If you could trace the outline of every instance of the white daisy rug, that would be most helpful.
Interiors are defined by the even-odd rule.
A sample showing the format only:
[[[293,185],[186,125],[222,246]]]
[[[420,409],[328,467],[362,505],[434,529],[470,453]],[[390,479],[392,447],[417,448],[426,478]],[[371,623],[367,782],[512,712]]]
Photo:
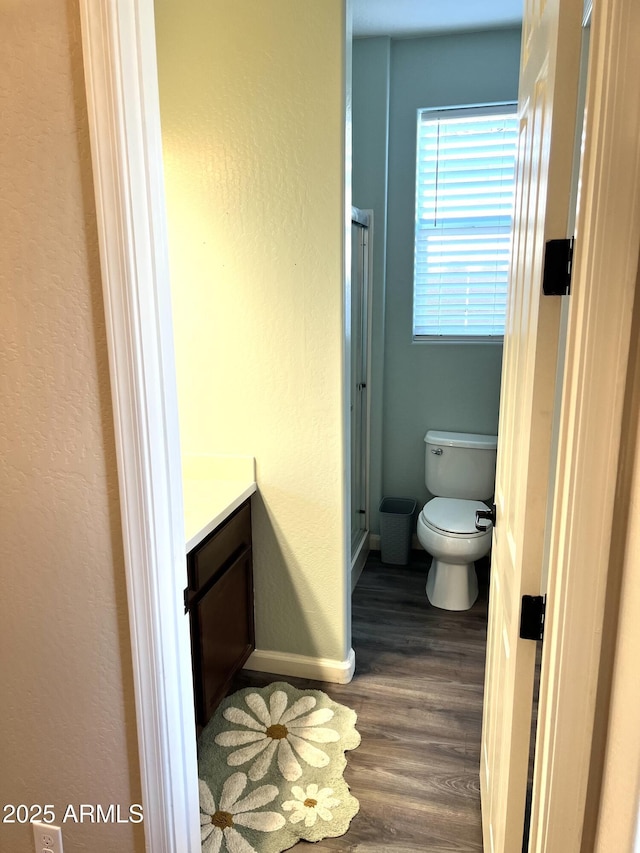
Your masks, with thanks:
[[[284,682],[276,682],[264,688],[246,688],[225,699],[198,739],[202,853],[279,853],[290,848],[302,839],[313,842],[323,838],[343,835],[360,807],[342,776],[346,764],[345,751],[357,748],[361,738],[355,727],[356,712],[333,701],[324,692],[313,690],[301,691]]]

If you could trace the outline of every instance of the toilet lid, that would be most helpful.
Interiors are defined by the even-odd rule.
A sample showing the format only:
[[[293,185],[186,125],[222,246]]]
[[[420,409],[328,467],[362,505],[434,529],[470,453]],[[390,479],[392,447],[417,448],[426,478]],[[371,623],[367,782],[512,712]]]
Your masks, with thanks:
[[[426,504],[423,510],[424,519],[433,527],[450,533],[468,535],[478,535],[479,531],[475,527],[476,510],[488,510],[487,505],[479,501],[437,497],[433,499]],[[487,525],[491,522],[482,522]]]

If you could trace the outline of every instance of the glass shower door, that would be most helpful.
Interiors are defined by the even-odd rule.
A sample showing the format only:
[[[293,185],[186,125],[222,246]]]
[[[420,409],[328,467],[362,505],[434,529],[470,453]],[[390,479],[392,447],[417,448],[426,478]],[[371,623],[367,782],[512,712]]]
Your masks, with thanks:
[[[350,332],[351,336],[351,490],[351,555],[353,564],[364,545],[368,534],[368,401],[369,309],[369,215],[354,208],[352,218],[351,298],[350,302],[351,312]]]

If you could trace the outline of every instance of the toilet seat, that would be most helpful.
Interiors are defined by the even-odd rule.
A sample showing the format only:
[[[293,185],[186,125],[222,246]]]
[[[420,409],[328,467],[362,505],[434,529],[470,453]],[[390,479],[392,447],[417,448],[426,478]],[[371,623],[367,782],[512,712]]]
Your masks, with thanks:
[[[480,501],[451,498],[436,497],[429,501],[424,507],[421,513],[422,520],[429,527],[440,534],[454,538],[459,537],[466,539],[485,536],[488,531],[478,531],[475,524],[477,510],[487,510],[487,505]]]

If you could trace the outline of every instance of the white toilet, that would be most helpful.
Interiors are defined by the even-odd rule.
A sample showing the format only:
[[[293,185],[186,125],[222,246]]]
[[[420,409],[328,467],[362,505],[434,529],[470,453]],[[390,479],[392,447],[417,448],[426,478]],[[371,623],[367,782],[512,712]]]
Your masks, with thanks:
[[[491,520],[482,520],[486,530],[480,532],[476,527],[476,511],[489,509],[482,501],[489,500],[494,494],[497,436],[436,431],[428,431],[425,437],[426,454],[425,469],[427,490],[435,497],[426,503],[418,518],[417,535],[421,544],[433,557],[426,584],[427,597],[434,606],[448,610],[465,610],[472,606],[478,595],[478,584],[474,561],[486,555],[491,548],[492,530]]]

